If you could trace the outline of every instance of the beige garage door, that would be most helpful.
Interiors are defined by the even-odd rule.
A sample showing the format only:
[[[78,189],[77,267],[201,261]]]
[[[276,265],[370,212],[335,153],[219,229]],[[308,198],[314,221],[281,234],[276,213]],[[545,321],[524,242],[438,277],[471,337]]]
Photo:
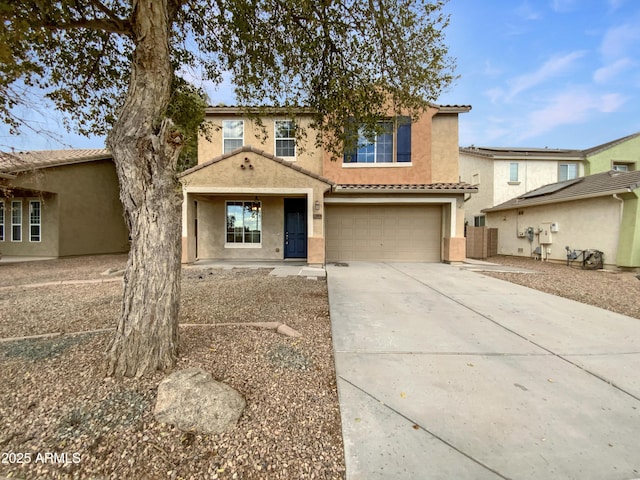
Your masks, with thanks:
[[[371,205],[326,205],[326,239],[327,261],[367,260],[374,261],[441,261],[441,205],[395,205],[391,206]]]

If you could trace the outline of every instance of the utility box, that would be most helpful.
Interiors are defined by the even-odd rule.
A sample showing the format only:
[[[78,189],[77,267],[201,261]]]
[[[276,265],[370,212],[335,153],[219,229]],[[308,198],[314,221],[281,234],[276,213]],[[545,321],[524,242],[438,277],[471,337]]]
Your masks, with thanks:
[[[552,223],[541,223],[539,229],[539,244],[552,244]]]

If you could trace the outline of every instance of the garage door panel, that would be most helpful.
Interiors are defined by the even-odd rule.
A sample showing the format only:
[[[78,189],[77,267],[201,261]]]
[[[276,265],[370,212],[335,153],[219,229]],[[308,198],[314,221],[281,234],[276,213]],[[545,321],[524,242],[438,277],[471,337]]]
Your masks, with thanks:
[[[373,205],[327,205],[326,213],[327,219],[327,261],[360,260],[405,261],[441,261],[440,247],[441,243],[441,205],[395,205],[391,206]]]

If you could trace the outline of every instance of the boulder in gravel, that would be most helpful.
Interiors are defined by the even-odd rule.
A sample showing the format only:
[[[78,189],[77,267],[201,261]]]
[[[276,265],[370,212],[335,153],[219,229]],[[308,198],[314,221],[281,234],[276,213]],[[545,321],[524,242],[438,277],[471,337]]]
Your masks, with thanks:
[[[164,379],[158,387],[157,399],[154,413],[157,421],[174,425],[185,431],[194,431],[206,434],[220,433],[235,426],[245,407],[246,403],[242,396],[235,390],[227,385],[214,380],[210,373],[198,368],[191,368],[175,372]]]

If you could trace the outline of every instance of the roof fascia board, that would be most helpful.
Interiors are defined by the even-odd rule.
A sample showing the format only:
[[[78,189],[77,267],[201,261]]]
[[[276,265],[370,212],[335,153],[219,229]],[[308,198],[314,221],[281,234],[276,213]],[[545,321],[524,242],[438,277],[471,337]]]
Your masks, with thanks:
[[[551,199],[544,201],[525,203],[527,204],[514,204],[500,208],[499,206],[480,210],[484,213],[489,213],[501,211],[516,210],[522,208],[526,208],[557,203],[563,203],[578,200],[601,197],[604,197],[616,194],[629,193],[635,191],[630,187],[626,187],[620,189],[603,192],[592,193],[569,197],[564,197],[556,199]]]

